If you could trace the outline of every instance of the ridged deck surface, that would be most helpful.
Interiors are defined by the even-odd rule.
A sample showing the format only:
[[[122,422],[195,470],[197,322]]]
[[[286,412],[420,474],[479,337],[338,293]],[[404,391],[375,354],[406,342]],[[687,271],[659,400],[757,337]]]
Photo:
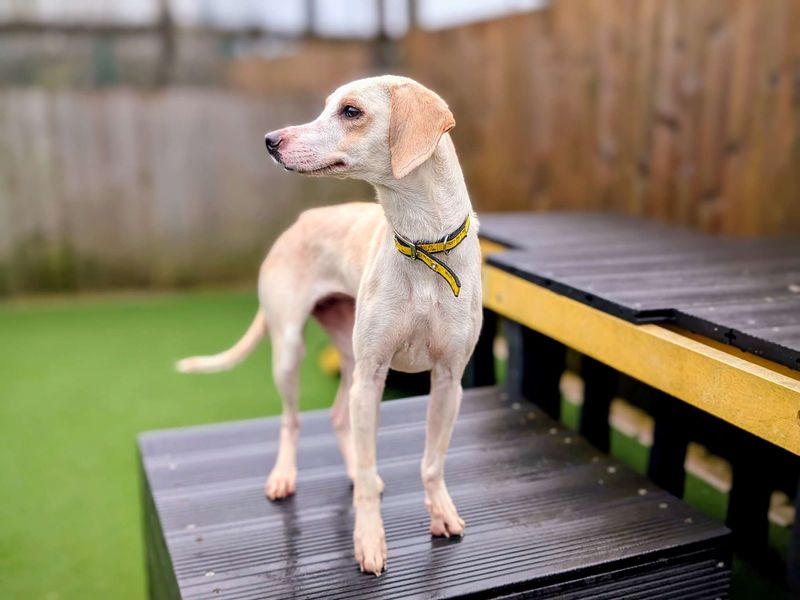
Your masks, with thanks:
[[[326,412],[304,413],[301,434],[297,496],[274,504],[263,497],[263,481],[276,455],[279,421],[273,418],[143,434],[140,439],[151,596],[159,598],[317,598],[331,600],[349,598],[725,598],[728,590],[729,563],[727,531],[590,446],[525,402],[512,403],[493,388],[467,391],[447,462],[447,485],[468,527],[464,539],[431,539],[418,469],[424,440],[425,397],[397,400],[382,405],[379,439],[379,470],[386,484],[382,507],[390,555],[388,572],[380,578],[361,574],[353,560],[351,492]]]
[[[656,322],[672,323],[800,371],[800,239],[752,240],[715,237],[657,223],[617,215],[562,213],[548,214],[508,213],[481,215],[480,236],[509,246],[513,250],[487,258],[490,264],[577,300],[635,323]]]

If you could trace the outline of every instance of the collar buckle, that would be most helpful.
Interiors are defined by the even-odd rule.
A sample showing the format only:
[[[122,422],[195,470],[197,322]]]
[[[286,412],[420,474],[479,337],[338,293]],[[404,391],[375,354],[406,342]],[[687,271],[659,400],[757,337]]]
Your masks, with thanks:
[[[417,245],[413,242],[409,242],[408,244],[411,253],[409,257],[412,261],[417,259],[418,251]]]

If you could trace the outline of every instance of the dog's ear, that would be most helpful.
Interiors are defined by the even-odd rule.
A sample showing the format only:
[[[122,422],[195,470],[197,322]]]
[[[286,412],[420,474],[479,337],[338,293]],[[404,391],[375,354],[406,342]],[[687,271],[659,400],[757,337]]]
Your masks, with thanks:
[[[420,84],[406,83],[391,88],[391,111],[389,129],[389,144],[392,172],[395,179],[401,179],[431,156],[443,134],[451,130],[455,125],[455,120],[446,103],[437,95]]]

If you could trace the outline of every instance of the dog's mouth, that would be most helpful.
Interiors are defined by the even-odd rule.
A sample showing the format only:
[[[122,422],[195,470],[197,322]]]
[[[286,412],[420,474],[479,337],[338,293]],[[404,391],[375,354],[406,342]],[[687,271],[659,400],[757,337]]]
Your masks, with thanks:
[[[296,172],[305,175],[323,175],[335,172],[346,166],[346,163],[342,160],[337,160],[322,167],[314,169],[292,168],[284,165],[285,170]]]
[[[341,159],[336,160],[322,167],[311,169],[294,166],[288,166],[279,152],[275,151],[269,153],[274,162],[282,167],[287,171],[291,172],[295,172],[299,174],[313,176],[321,176],[335,173],[346,167],[346,162]]]

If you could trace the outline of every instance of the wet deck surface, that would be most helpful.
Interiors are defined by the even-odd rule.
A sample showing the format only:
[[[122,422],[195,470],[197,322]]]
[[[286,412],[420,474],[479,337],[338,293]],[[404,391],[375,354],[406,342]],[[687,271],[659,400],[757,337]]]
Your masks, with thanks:
[[[635,323],[661,322],[670,323],[800,371],[800,239],[754,240],[715,237],[684,229],[612,214],[544,213],[481,214],[481,237],[509,246],[511,250],[487,258],[490,264],[601,310]]]
[[[359,573],[351,549],[353,517],[350,489],[326,412],[303,413],[297,496],[274,504],[263,498],[263,481],[276,456],[279,421],[275,418],[148,433],[140,437],[146,541],[152,598],[325,598],[547,598],[726,598],[729,574],[728,531],[595,449],[524,401],[513,403],[495,388],[467,391],[447,462],[447,479],[450,491],[467,525],[467,536],[458,540],[431,539],[418,469],[424,441],[425,397],[383,403],[379,436],[379,470],[387,485],[382,504],[389,549],[389,571],[379,579]]]

